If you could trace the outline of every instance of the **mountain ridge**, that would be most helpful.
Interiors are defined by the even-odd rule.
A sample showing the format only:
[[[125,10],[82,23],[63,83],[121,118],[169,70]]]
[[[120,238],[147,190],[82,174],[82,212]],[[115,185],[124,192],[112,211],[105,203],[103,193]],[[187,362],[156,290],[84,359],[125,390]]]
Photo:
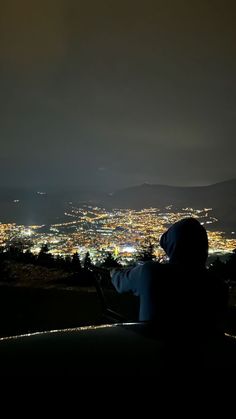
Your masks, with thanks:
[[[145,183],[117,190],[112,193],[105,193],[98,190],[89,191],[77,189],[66,190],[58,188],[54,190],[48,191],[44,188],[45,195],[40,195],[33,189],[24,191],[19,189],[17,194],[17,188],[12,190],[0,188],[0,222],[13,222],[25,224],[46,224],[56,222],[64,217],[64,212],[67,211],[69,203],[73,201],[73,205],[78,206],[85,204],[96,206],[104,207],[108,209],[119,208],[128,208],[139,209],[151,207],[156,207],[162,209],[172,204],[174,210],[178,210],[184,207],[191,207],[196,209],[209,208],[213,208],[213,213],[215,217],[219,219],[219,227],[228,230],[236,231],[236,179],[230,179],[225,181],[203,186],[180,186],[153,184]]]
[[[229,230],[236,229],[236,179],[229,179],[231,180],[216,183],[204,186],[177,186],[153,184],[143,184],[122,189],[111,195],[107,201],[109,207],[115,207],[137,209],[152,207],[156,207],[162,209],[172,204],[176,210],[186,207],[191,207],[197,209],[201,209],[205,207],[213,209],[214,216],[219,219],[219,225]]]

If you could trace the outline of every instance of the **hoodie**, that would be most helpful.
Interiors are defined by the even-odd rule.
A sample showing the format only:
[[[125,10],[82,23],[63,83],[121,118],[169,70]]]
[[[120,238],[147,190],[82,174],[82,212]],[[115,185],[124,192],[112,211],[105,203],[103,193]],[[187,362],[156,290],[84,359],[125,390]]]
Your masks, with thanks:
[[[194,218],[185,218],[175,223],[161,236],[160,243],[161,247],[163,248],[169,258],[169,263],[199,266],[200,267],[204,267],[208,256],[208,240],[207,233],[204,227],[200,224],[198,220]]]
[[[195,218],[186,218],[175,223],[161,236],[160,243],[169,258],[169,263],[163,264],[156,262],[147,262],[134,268],[114,271],[112,275],[112,282],[118,293],[130,292],[139,297],[140,301],[139,312],[139,320],[155,322],[159,330],[174,332],[186,331],[193,333],[197,330],[206,330],[208,335],[210,330],[216,329],[227,306],[227,289],[221,279],[212,276],[205,266],[208,253],[208,241],[206,229]]]

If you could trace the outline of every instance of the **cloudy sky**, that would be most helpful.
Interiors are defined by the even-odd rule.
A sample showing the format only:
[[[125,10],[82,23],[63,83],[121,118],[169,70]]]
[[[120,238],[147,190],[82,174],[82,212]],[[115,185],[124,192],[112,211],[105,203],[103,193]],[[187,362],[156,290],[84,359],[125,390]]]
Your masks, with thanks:
[[[0,0],[0,131],[0,185],[27,186],[41,185],[72,186],[92,186],[108,189],[147,182],[177,185],[202,185],[236,177],[235,155],[236,151],[236,1],[200,0],[148,0],[142,1],[118,0]]]

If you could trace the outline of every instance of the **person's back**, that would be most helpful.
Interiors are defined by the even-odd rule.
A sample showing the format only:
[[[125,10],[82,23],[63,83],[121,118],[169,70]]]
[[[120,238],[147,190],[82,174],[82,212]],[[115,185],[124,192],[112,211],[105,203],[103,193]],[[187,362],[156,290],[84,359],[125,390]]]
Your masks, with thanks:
[[[144,279],[140,281],[140,320],[149,321],[153,323],[160,334],[174,334],[190,336],[199,333],[208,335],[217,333],[223,330],[223,323],[228,297],[227,287],[220,278],[213,276],[206,268],[196,269],[170,264],[161,264],[153,262],[143,265],[143,271],[142,275]]]
[[[208,250],[208,243],[206,231],[196,219],[188,218],[174,224],[161,238],[161,245],[169,257],[169,263],[163,264],[156,262],[149,262],[130,270],[118,271],[112,275],[112,283],[119,292],[131,291],[140,298],[140,309],[139,320],[151,322],[160,335],[169,335],[194,336],[196,333],[206,335],[216,334],[224,329],[222,323],[227,305],[227,288],[221,279],[213,276],[205,267]]]

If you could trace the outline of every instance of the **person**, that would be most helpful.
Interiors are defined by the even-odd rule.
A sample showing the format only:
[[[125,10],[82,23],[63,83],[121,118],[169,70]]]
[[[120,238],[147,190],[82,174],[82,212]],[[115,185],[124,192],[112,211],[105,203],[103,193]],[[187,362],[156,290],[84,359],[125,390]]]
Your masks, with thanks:
[[[194,335],[198,333],[210,335],[224,332],[224,317],[226,312],[228,300],[228,290],[226,284],[218,277],[214,276],[206,267],[206,263],[208,255],[208,237],[205,229],[196,218],[189,217],[181,220],[173,224],[160,238],[160,244],[168,256],[168,263],[161,263],[153,261],[147,262],[129,269],[112,269],[111,274],[111,282],[119,293],[130,292],[139,297],[140,301],[139,310],[139,320],[153,324],[160,334],[164,335],[171,334]]]

